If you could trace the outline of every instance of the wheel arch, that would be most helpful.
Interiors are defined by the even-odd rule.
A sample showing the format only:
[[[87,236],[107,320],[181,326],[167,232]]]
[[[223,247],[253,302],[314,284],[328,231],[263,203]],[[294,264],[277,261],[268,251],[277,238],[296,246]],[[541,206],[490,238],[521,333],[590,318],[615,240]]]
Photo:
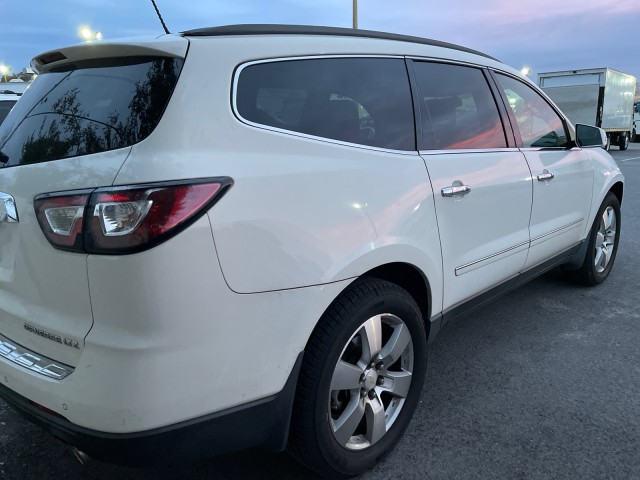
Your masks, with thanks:
[[[610,187],[609,191],[615,194],[620,204],[621,205],[622,205],[624,186],[623,182],[619,181]]]
[[[397,285],[405,289],[414,299],[420,308],[428,339],[430,334],[431,322],[432,296],[430,283],[422,271],[412,264],[401,262],[394,262],[381,265],[371,269],[360,276],[360,278],[365,277],[375,278],[388,281]]]

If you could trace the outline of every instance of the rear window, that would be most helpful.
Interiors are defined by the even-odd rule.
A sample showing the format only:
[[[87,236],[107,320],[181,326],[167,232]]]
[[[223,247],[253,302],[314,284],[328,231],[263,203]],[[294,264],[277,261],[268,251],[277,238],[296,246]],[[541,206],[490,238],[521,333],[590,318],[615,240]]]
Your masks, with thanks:
[[[409,81],[404,60],[386,58],[333,58],[269,62],[250,65],[240,71],[236,93],[236,105],[239,115],[250,122],[286,130],[347,142],[397,150],[415,150],[415,140],[413,108]]]
[[[6,167],[43,162],[102,152],[129,146],[141,141],[151,133],[160,120],[175,86],[183,63],[183,59],[163,58],[135,58],[79,62],[67,68],[38,76],[0,127],[0,167]]]

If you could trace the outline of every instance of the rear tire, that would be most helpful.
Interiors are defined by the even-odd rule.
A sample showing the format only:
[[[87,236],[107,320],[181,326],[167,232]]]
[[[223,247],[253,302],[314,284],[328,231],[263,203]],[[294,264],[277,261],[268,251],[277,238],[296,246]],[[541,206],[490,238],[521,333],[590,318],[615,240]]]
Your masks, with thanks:
[[[424,325],[419,307],[409,293],[393,283],[372,278],[358,280],[340,295],[324,314],[312,334],[306,347],[294,404],[289,444],[289,452],[305,465],[320,474],[332,478],[348,478],[362,473],[370,468],[397,443],[410,421],[421,394],[426,367],[427,339]]]
[[[620,150],[622,151],[627,150],[630,140],[629,134],[630,133],[626,132],[624,134],[620,136],[619,144],[618,145]]]
[[[585,286],[594,286],[604,282],[609,275],[616,257],[620,233],[621,220],[620,205],[616,196],[610,192],[605,198],[597,214],[589,235],[589,241],[584,261],[580,269],[575,272],[577,280]]]

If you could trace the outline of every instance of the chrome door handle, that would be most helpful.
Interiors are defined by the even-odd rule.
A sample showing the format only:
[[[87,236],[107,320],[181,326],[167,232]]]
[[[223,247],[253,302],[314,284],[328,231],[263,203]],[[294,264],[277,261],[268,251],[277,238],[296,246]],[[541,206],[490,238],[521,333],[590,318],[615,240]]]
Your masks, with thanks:
[[[462,185],[458,186],[451,186],[445,187],[441,189],[441,193],[443,197],[463,196],[470,192],[470,187],[466,185]]]
[[[542,174],[538,174],[537,177],[538,181],[548,181],[554,178],[554,175],[547,170],[545,169]]]

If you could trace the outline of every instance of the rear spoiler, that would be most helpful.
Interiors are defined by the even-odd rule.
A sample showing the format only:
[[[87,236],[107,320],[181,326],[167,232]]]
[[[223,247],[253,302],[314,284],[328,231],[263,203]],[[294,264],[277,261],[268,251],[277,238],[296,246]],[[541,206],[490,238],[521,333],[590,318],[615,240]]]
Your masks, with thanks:
[[[49,51],[41,54],[32,59],[31,66],[36,73],[41,74],[62,66],[82,60],[108,58],[147,56],[156,56],[180,58],[184,58],[187,52],[189,40],[177,35],[164,35],[158,38],[150,39],[138,39],[103,42],[104,41],[86,43]]]

